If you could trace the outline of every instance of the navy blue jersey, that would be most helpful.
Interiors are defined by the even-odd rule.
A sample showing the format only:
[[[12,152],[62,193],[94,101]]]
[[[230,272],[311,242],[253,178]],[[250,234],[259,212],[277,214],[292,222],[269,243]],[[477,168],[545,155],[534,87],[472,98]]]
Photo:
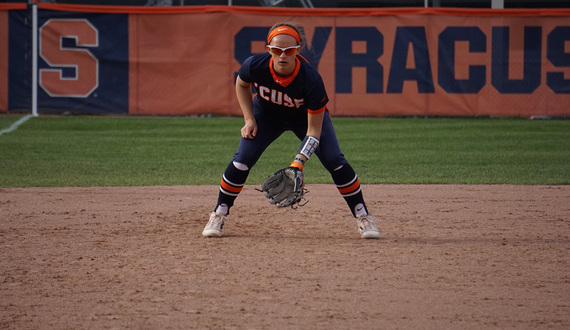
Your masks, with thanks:
[[[270,68],[271,55],[268,53],[260,53],[251,56],[244,61],[239,71],[239,77],[244,81],[252,84],[257,94],[254,99],[253,102],[258,104],[263,110],[271,113],[280,118],[305,118],[308,111],[317,111],[323,109],[329,100],[321,77],[317,70],[313,67],[301,57],[297,57],[298,70],[291,81],[287,83],[280,80],[279,77],[273,75]]]

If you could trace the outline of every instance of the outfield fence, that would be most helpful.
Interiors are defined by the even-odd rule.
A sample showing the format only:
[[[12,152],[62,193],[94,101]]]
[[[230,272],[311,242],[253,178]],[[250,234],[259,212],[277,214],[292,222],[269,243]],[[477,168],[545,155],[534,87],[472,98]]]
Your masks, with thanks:
[[[539,116],[568,117],[570,113],[570,9],[464,9],[442,8],[369,8],[365,9],[271,8],[230,6],[148,7],[71,5],[41,3],[30,6],[23,4],[0,4],[0,113],[30,113],[34,107],[39,114],[60,113],[156,115],[194,115],[199,114],[240,115],[234,92],[234,81],[241,62],[253,53],[264,51],[266,33],[275,22],[291,21],[302,25],[308,41],[302,53],[321,73],[329,94],[331,114],[341,116]]]

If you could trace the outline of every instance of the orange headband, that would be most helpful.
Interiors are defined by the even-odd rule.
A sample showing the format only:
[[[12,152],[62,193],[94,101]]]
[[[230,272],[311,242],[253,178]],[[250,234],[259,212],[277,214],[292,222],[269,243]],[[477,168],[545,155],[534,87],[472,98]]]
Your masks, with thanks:
[[[299,45],[301,44],[301,39],[299,33],[292,28],[287,26],[279,26],[271,31],[267,39],[267,43],[269,44],[274,37],[281,34],[285,34],[294,37]]]

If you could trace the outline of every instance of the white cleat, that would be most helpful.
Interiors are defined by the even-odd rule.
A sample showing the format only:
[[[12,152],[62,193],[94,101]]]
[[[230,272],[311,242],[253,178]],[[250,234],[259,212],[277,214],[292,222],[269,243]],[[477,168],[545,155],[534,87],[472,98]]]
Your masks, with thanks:
[[[227,216],[223,216],[223,215],[212,212],[209,220],[202,233],[203,237],[221,237],[222,235],[222,229],[224,225],[224,223],[228,220]]]
[[[380,238],[380,234],[375,224],[375,219],[369,214],[365,214],[367,215],[362,215],[356,218],[357,223],[359,231],[361,235],[361,238],[368,239],[376,239]]]

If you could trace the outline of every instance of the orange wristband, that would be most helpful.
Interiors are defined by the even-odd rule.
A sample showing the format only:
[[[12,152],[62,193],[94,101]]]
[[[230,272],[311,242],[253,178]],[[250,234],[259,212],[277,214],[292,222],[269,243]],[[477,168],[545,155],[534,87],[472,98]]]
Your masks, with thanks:
[[[294,167],[297,168],[302,171],[304,170],[303,164],[300,162],[296,160],[294,160],[290,165],[290,167]]]
[[[249,119],[256,118],[253,116],[248,116],[244,118],[244,122],[245,122]]]

